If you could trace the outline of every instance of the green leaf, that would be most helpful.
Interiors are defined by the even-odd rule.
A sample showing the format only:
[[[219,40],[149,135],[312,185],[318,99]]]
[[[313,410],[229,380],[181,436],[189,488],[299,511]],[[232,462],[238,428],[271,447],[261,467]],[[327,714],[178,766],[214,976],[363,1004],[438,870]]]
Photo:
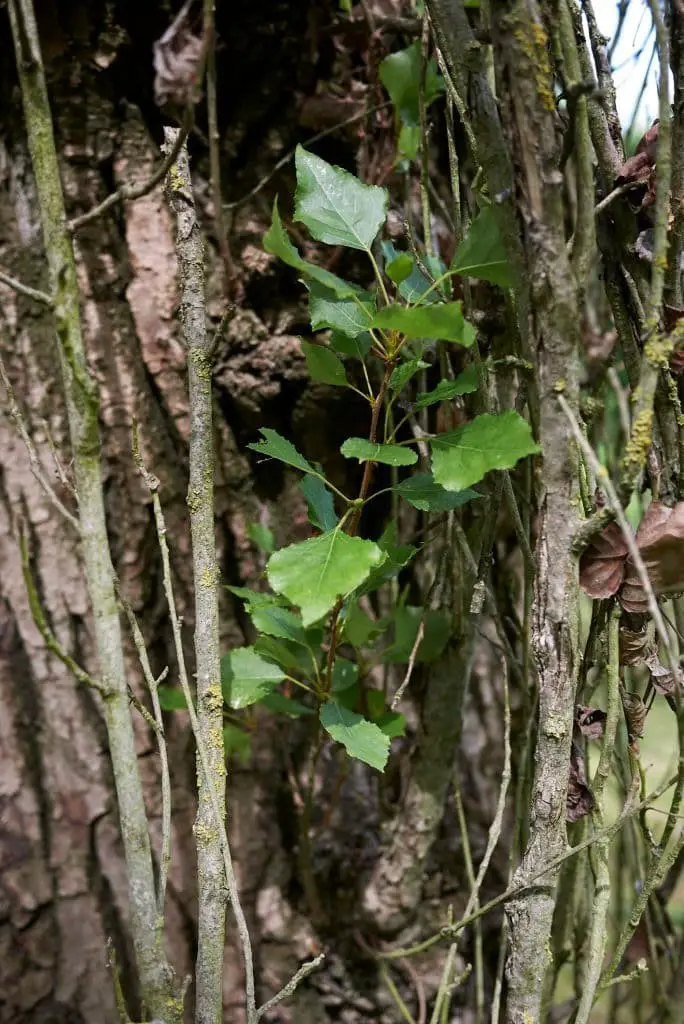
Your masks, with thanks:
[[[367,713],[370,719],[374,721],[385,711],[385,698],[384,694],[381,690],[369,689],[365,693],[365,700]]]
[[[307,368],[312,380],[336,386],[346,386],[347,378],[343,363],[335,353],[326,347],[301,341],[301,346],[306,360]]]
[[[303,259],[296,248],[290,240],[282,224],[278,210],[276,198],[274,202],[271,226],[264,236],[263,243],[266,251],[279,257],[282,261],[336,294],[340,299],[362,292],[359,287],[343,280],[336,275]]]
[[[372,569],[382,564],[387,555],[373,542],[349,536],[338,529],[315,538],[280,549],[270,557],[267,567],[267,574],[270,584],[275,591],[283,594],[294,604],[301,608],[303,624],[307,626],[319,620],[334,606],[338,597],[344,597],[366,580]]]
[[[362,647],[368,643],[370,639],[381,633],[380,620],[374,621],[360,608],[357,602],[352,602],[345,609],[343,621],[343,635],[354,647]]]
[[[297,186],[295,197],[295,220],[305,224],[314,238],[327,244],[344,246],[368,252],[386,217],[388,201],[388,191],[377,186],[367,185],[341,167],[332,166],[299,145],[295,155]]]
[[[378,311],[373,319],[372,327],[397,330],[410,339],[434,338],[446,341],[452,341],[468,347],[474,342],[475,330],[464,320],[460,301],[407,308],[399,305],[389,305]]]
[[[450,269],[459,275],[486,280],[505,289],[511,288],[513,284],[509,263],[500,233],[494,206],[487,206],[482,209],[471,225],[465,238],[456,251]]]
[[[315,469],[297,450],[294,445],[275,431],[269,428],[259,428],[264,440],[248,444],[247,447],[259,453],[276,459],[306,473],[316,473]]]
[[[370,765],[380,771],[384,770],[389,754],[389,739],[378,727],[361,716],[332,701],[322,705],[320,712],[320,721],[324,728],[333,739],[343,745],[350,756]]]
[[[398,290],[401,296],[410,304],[416,304],[430,287],[431,282],[415,264],[415,259],[411,256],[413,267],[410,275],[400,283]],[[383,240],[381,244],[382,255],[386,265],[396,259],[400,255],[391,241]],[[433,289],[424,300],[424,304],[434,304],[439,301],[439,297]]]
[[[391,739],[405,735],[406,725],[406,720],[404,715],[398,712],[386,711],[375,720],[376,726],[387,736]]]
[[[356,458],[361,462],[371,461],[394,466],[407,466],[415,464],[418,459],[417,453],[409,448],[397,445],[373,443],[365,439],[353,437],[346,440],[340,448],[341,453],[347,458]]]
[[[298,717],[315,714],[313,710],[300,702],[286,697],[282,694],[276,691],[266,696],[258,703],[274,713],[286,715],[290,717]]]
[[[315,282],[309,284],[309,305],[311,326],[314,331],[329,328],[349,337],[354,338],[367,332],[375,311],[375,304],[370,293],[363,293],[356,298],[339,299],[334,293]]]
[[[442,435],[431,441],[433,474],[436,482],[450,491],[460,491],[481,480],[490,469],[510,469],[523,457],[540,452],[540,447],[532,438],[530,425],[513,409],[497,415],[484,414],[454,431]]]
[[[334,508],[333,496],[319,477],[306,476],[302,480],[299,487],[307,502],[309,513],[309,520],[316,529],[326,532],[334,529],[339,520]]]
[[[416,654],[416,662],[421,663],[432,662],[444,651],[451,634],[451,626],[448,616],[441,612],[433,610],[426,610],[418,606],[404,606],[395,608],[393,616],[394,620],[394,642],[383,654],[382,661],[392,663],[404,663],[409,661],[418,633],[421,621],[424,621],[424,633]]]
[[[257,702],[285,678],[285,673],[276,665],[266,660],[251,647],[233,649],[221,658],[221,680],[224,697],[229,706],[235,709],[243,708]]]
[[[307,642],[306,634],[299,616],[277,603],[269,605],[260,605],[251,609],[250,614],[254,627],[258,632],[278,638],[288,640],[306,646]]]
[[[396,284],[400,284],[409,277],[414,267],[414,261],[412,257],[409,253],[403,252],[400,253],[386,265],[385,271],[388,277]]]
[[[249,523],[247,527],[248,536],[255,546],[266,553],[271,554],[275,548],[275,540],[272,530],[268,527],[258,523]]]
[[[289,673],[296,671],[311,671],[311,660],[308,652],[290,642],[282,642],[268,635],[260,635],[252,646],[258,654],[275,663]]]
[[[383,59],[379,66],[379,76],[388,93],[402,121],[409,126],[419,126],[419,101],[421,86],[421,57],[420,44],[417,40],[404,50],[395,52]],[[424,99],[426,108],[444,91],[444,82],[437,69],[436,61],[432,57],[427,63],[424,90]]]
[[[369,593],[377,589],[383,584],[399,575],[400,571],[410,562],[417,552],[417,548],[411,545],[397,545],[396,540],[396,528],[393,521],[378,542],[379,547],[385,552],[386,560],[377,568],[373,569],[368,578],[358,592],[358,596]]]
[[[419,393],[414,404],[418,410],[437,403],[450,400],[455,397],[476,391],[479,384],[479,374],[477,366],[473,364],[460,374],[456,380],[442,380],[432,392]]]
[[[397,485],[395,490],[412,505],[420,511],[431,512],[445,512],[459,507],[472,500],[481,497],[478,493],[469,489],[461,491],[449,491],[437,484],[431,473],[418,473]]]
[[[163,711],[187,710],[187,703],[183,691],[177,688],[168,686],[160,685],[157,689],[160,705]]]
[[[226,725],[223,729],[223,738],[226,757],[234,756],[244,764],[248,764],[251,753],[251,740],[250,735],[243,730],[236,726],[230,725]]]
[[[392,371],[389,381],[389,385],[392,390],[400,391],[413,376],[421,370],[429,368],[430,364],[422,360],[417,359],[413,359],[400,364]]]
[[[411,161],[417,158],[420,147],[421,135],[419,126],[409,125],[404,123],[401,127],[397,141],[397,164],[407,161]]]
[[[341,657],[337,657],[333,665],[332,682],[332,692],[337,693],[342,692],[352,686],[358,681],[359,671],[359,666],[355,663]]]
[[[332,349],[345,355],[359,359],[362,363],[371,348],[372,339],[369,333],[362,334],[353,339],[338,332],[333,332],[330,337],[329,344]]]

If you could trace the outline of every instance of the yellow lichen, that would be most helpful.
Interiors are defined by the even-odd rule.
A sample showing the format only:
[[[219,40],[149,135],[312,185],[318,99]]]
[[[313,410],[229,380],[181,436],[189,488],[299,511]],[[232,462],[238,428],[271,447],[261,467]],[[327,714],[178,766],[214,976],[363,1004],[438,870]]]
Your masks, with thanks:
[[[649,448],[652,440],[653,418],[653,410],[646,408],[633,421],[631,436],[627,445],[623,461],[626,471],[631,474],[638,473],[645,464]]]

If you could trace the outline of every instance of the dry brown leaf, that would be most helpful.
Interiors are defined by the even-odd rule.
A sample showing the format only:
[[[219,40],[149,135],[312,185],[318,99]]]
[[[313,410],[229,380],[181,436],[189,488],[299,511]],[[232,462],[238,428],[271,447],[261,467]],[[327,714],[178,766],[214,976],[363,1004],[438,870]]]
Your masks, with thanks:
[[[602,709],[579,705],[575,707],[575,721],[582,735],[591,740],[600,739],[604,732],[607,715]]]
[[[623,580],[627,548],[622,532],[616,524],[611,523],[596,537],[592,540],[583,553],[580,560],[580,585],[587,595],[596,599],[608,598],[616,594]]]
[[[621,694],[627,727],[629,743],[634,743],[643,735],[647,710],[646,706],[639,694],[621,690]]]
[[[203,38],[194,34],[190,28],[188,15],[193,0],[187,0],[170,26],[153,47],[153,64],[155,72],[154,87],[156,103],[161,106],[170,101],[183,105],[198,102],[200,97],[199,87],[197,79],[198,66],[201,60],[204,42]]]
[[[578,744],[573,741],[571,749],[571,755],[570,774],[566,804],[566,820],[573,822],[578,820],[591,811],[595,805],[594,797],[587,784],[585,763],[584,756]]]

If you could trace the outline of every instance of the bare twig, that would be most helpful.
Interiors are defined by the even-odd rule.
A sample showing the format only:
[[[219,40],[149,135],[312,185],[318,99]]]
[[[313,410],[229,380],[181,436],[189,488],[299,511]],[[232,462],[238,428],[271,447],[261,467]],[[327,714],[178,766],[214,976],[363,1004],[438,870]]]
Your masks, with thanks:
[[[171,571],[166,525],[159,497],[159,480],[145,467],[140,454],[137,435],[134,431],[133,450],[136,464],[151,494],[158,540],[162,559],[163,585],[168,607],[182,690],[185,697],[191,726],[195,740],[205,788],[213,813],[213,823],[218,832],[224,863],[225,875],[232,907],[237,923],[245,964],[248,1024],[256,1024],[256,1014],[253,958],[248,928],[241,906],[225,823],[225,815],[221,808],[215,784],[215,777],[195,708],[185,661],[181,628],[176,606]]]
[[[102,683],[91,676],[66,652],[52,631],[46,619],[31,568],[27,536],[23,527],[20,531],[19,541],[22,569],[29,605],[34,622],[41,635],[46,646],[65,666],[79,683],[97,691],[106,699],[111,694]]]
[[[325,958],[325,954],[321,953],[312,960],[307,962],[301,966],[286,985],[275,995],[260,1007],[257,1009],[257,1020],[258,1020],[277,1005],[292,995],[300,983],[321,966]]]
[[[404,678],[393,698],[391,704],[391,709],[394,710],[401,700],[405,691],[409,684],[413,671],[418,649],[424,637],[425,625],[424,616],[420,621],[415,640],[410,654],[406,673]]]
[[[153,724],[159,749],[161,776],[162,814],[162,834],[157,896],[158,913],[163,916],[166,887],[171,856],[171,788],[169,767],[162,713],[158,692],[158,687],[168,673],[168,666],[156,679],[152,671],[144,638],[133,609],[121,590],[120,582],[116,579],[115,584],[119,601],[127,617],[142,669],[149,691],[154,713]]]
[[[188,106],[185,112],[183,122],[173,145],[166,153],[162,161],[147,181],[137,186],[123,185],[90,210],[85,213],[70,220],[67,226],[69,232],[73,234],[86,224],[97,219],[120,202],[136,200],[150,193],[164,178],[174,163],[183,146],[192,127],[194,116],[193,108]]]
[[[80,534],[80,523],[77,517],[70,512],[59,498],[44,473],[33,441],[30,435],[22,413],[17,403],[14,391],[1,356],[0,357],[0,378],[6,391],[8,411],[26,448],[32,473],[50,501],[59,512],[76,531]]]
[[[49,308],[53,308],[54,303],[52,297],[48,294],[32,287],[24,284],[2,271],[0,271],[0,282],[11,288],[18,293],[39,303],[45,305]]]

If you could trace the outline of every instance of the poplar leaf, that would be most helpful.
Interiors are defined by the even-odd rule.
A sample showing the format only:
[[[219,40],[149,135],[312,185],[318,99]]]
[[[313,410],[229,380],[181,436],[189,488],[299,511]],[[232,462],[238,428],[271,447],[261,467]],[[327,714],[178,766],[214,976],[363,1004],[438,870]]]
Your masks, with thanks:
[[[361,462],[371,461],[394,466],[409,466],[415,464],[418,460],[418,455],[414,450],[400,445],[374,443],[362,438],[348,438],[339,449],[346,458],[356,458]]]
[[[540,452],[540,447],[533,439],[529,423],[512,409],[498,415],[484,414],[458,429],[439,436],[431,441],[433,475],[436,482],[450,491],[460,491],[481,480],[490,470],[511,468],[523,457]]]
[[[378,726],[335,702],[331,701],[323,705],[320,711],[320,721],[324,728],[332,738],[343,745],[350,756],[363,762],[380,771],[384,770],[389,754],[390,739]]]
[[[335,604],[338,598],[346,596],[367,579],[373,568],[382,564],[387,556],[375,542],[349,536],[337,529],[321,536],[280,549],[270,557],[267,567],[267,574],[271,587],[301,609],[304,627],[308,626],[322,618]]]

